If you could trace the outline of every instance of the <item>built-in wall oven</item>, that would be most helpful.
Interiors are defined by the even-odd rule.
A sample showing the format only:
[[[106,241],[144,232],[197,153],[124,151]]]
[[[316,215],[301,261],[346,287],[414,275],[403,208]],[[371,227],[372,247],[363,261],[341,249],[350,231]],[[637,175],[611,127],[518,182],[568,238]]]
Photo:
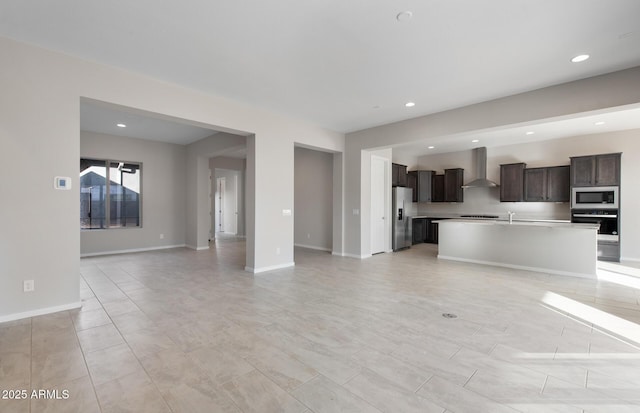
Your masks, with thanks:
[[[615,186],[604,186],[600,187],[572,187],[571,208],[574,209],[618,209],[619,205],[619,187]]]
[[[598,241],[619,241],[618,211],[605,209],[603,210],[583,210],[577,209],[572,211],[571,221],[575,223],[599,224],[598,237]]]
[[[599,228],[597,238],[597,256],[599,260],[618,262],[620,259],[619,209],[573,209],[571,213],[571,221],[575,223],[581,223],[598,224]]]

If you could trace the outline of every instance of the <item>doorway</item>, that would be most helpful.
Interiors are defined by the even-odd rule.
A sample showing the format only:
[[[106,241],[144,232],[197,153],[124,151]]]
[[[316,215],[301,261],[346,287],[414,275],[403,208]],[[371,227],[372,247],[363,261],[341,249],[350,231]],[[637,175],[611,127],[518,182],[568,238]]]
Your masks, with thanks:
[[[244,181],[243,183],[245,159],[222,157],[210,158],[211,184],[211,207],[210,211],[211,217],[210,229],[213,239],[223,236],[238,236],[242,237],[244,234]],[[224,165],[224,169],[219,167]]]
[[[329,152],[301,146],[295,146],[294,151],[294,245],[297,249],[294,253],[296,261],[302,256],[308,256],[309,252],[303,250],[314,250],[329,253],[333,251],[334,181],[334,154]]]

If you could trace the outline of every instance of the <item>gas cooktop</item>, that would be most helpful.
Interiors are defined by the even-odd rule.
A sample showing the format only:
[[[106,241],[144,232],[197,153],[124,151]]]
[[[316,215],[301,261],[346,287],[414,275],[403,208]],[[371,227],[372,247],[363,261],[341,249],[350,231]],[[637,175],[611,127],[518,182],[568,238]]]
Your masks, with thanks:
[[[460,215],[460,218],[480,219],[497,219],[500,217],[496,215],[486,215],[478,214],[476,215]]]

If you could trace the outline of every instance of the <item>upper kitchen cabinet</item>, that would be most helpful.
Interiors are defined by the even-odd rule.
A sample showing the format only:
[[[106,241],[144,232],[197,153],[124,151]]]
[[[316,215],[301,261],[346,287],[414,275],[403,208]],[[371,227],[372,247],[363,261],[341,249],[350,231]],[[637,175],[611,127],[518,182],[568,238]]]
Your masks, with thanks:
[[[523,163],[501,164],[500,202],[568,202],[570,198],[570,170],[569,166],[562,166],[531,168],[526,168],[526,164]]]
[[[570,179],[569,166],[557,166],[555,167],[530,168],[524,169],[524,200],[528,202],[568,202],[570,198]]]
[[[464,169],[460,168],[455,168],[451,169],[445,169],[444,178],[444,202],[463,202],[463,191],[462,187],[464,178]]]
[[[392,186],[394,187],[398,186],[403,187],[407,187],[407,166],[394,163],[392,163]]]
[[[445,198],[445,179],[444,181],[445,176],[442,174],[434,174],[432,178],[432,197],[431,202],[444,202]]]
[[[547,168],[547,188],[546,192],[547,196],[547,201],[554,202],[570,202],[570,166],[557,166]]]
[[[407,172],[407,187],[412,189],[412,200],[413,202],[417,202],[417,171],[411,171]]]
[[[407,175],[407,186],[413,188],[413,202],[432,202],[432,182],[434,174],[434,171],[424,170],[419,171],[409,171]]]
[[[528,168],[524,170],[524,200],[527,202],[540,202],[546,200],[547,176],[547,168]]]
[[[576,157],[571,157],[571,185],[576,187],[585,186],[618,186],[620,183],[620,175],[621,153],[613,153],[611,154],[606,154]]]
[[[524,200],[524,190],[523,186],[524,182],[524,171],[527,164],[521,163],[514,163],[510,164],[504,164],[500,166],[500,202],[519,202]]]

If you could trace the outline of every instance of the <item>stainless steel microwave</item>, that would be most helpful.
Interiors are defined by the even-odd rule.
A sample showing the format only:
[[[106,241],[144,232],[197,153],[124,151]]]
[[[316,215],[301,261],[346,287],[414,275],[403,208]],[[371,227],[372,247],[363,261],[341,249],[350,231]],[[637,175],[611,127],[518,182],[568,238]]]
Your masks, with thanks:
[[[615,186],[604,186],[600,187],[572,187],[571,208],[574,209],[588,209],[592,208],[597,209],[617,209],[619,206],[619,187]]]

